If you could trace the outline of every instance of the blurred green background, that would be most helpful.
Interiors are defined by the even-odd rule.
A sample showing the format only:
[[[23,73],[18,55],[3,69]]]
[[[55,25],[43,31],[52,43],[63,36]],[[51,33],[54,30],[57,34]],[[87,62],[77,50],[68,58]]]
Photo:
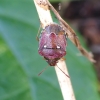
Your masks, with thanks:
[[[63,100],[63,99],[58,82],[55,72],[54,68],[53,67],[49,67],[45,72],[40,75],[42,76],[38,76],[38,74],[44,67],[48,66],[48,65],[44,59],[38,54],[38,42],[36,39],[36,37],[40,23],[36,9],[32,0],[0,0],[0,100]],[[92,64],[85,57],[81,56],[76,56],[80,53],[79,52],[75,46],[68,40],[67,53],[66,57],[66,61],[71,79],[74,91],[76,98],[76,100],[100,100],[100,97],[98,91],[98,83],[96,75]],[[83,45],[84,44],[81,37],[80,38],[80,39]],[[57,2],[57,0],[56,0],[52,2]]]

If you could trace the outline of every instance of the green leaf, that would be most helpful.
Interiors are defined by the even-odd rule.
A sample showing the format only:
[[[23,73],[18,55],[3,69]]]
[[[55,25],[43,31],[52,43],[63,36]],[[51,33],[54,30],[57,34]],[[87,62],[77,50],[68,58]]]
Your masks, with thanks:
[[[41,76],[38,76],[38,74],[44,67],[48,66],[48,65],[44,59],[38,54],[38,41],[36,41],[36,37],[40,23],[39,22],[38,13],[37,15],[36,9],[32,0],[0,0],[0,100],[52,100],[61,100],[63,99],[57,79],[55,72],[53,67],[49,67]],[[77,100],[100,100],[97,89],[97,81],[95,73],[93,68],[91,64],[85,57],[81,56],[77,56],[77,52],[78,54],[79,52],[73,44],[69,41],[68,40],[67,53],[66,60],[68,68],[75,94]]]

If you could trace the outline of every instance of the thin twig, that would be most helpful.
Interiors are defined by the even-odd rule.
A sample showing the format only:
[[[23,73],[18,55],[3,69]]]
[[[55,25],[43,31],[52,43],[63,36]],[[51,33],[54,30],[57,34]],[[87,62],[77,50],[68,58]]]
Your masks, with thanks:
[[[59,60],[57,64],[57,66],[55,66],[55,68],[59,82],[61,89],[64,100],[75,100],[75,98],[72,87],[71,83],[70,78],[66,77],[66,75],[62,73],[62,71],[65,72],[68,76],[68,70],[67,72],[65,61],[63,60]],[[52,24],[50,23],[54,23],[53,22],[50,12],[47,0],[33,0],[35,4],[37,10],[40,20],[40,21],[42,28],[45,28],[46,26]],[[61,72],[58,68],[58,67],[62,70]]]
[[[56,67],[55,66],[56,73],[58,77],[58,79],[62,92],[62,93],[64,100],[75,100],[75,98],[72,87],[71,83],[70,78],[66,77],[67,76],[61,72],[64,71],[62,72],[67,73],[65,74],[69,75],[68,72],[65,61],[63,60],[59,60],[59,64],[58,62]],[[57,66],[62,70],[63,71],[61,71],[57,68]]]

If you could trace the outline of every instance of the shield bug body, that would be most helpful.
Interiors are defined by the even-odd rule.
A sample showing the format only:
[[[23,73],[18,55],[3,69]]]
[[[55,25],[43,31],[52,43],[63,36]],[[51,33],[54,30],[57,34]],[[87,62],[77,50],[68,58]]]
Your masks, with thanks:
[[[66,55],[66,37],[64,29],[59,25],[57,24],[51,24],[47,26],[46,26],[41,33],[39,40],[39,47],[38,51],[40,55],[44,57],[50,66],[55,66],[58,60],[64,56]]]

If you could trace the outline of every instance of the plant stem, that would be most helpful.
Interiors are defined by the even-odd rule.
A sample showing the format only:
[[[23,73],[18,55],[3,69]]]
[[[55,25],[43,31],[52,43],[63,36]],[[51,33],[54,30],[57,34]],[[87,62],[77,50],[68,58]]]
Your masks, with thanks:
[[[71,83],[70,78],[65,75],[66,73],[68,76],[68,72],[66,64],[64,60],[59,60],[59,62],[58,62],[56,67],[55,68],[58,79],[62,93],[64,100],[75,100],[75,98],[72,87]],[[65,74],[62,73],[57,67],[58,66]]]
[[[66,73],[68,76],[68,72],[66,66],[65,61],[61,59],[61,61],[60,59],[55,67],[55,70],[57,75],[60,86],[64,100],[75,100],[75,98],[72,87],[71,83],[70,78],[65,75]],[[47,0],[33,0],[34,2],[39,16],[41,25],[42,25],[42,28],[45,28],[46,26],[52,24],[50,23],[54,23],[53,22],[50,12]],[[62,73],[63,70],[64,73]]]

